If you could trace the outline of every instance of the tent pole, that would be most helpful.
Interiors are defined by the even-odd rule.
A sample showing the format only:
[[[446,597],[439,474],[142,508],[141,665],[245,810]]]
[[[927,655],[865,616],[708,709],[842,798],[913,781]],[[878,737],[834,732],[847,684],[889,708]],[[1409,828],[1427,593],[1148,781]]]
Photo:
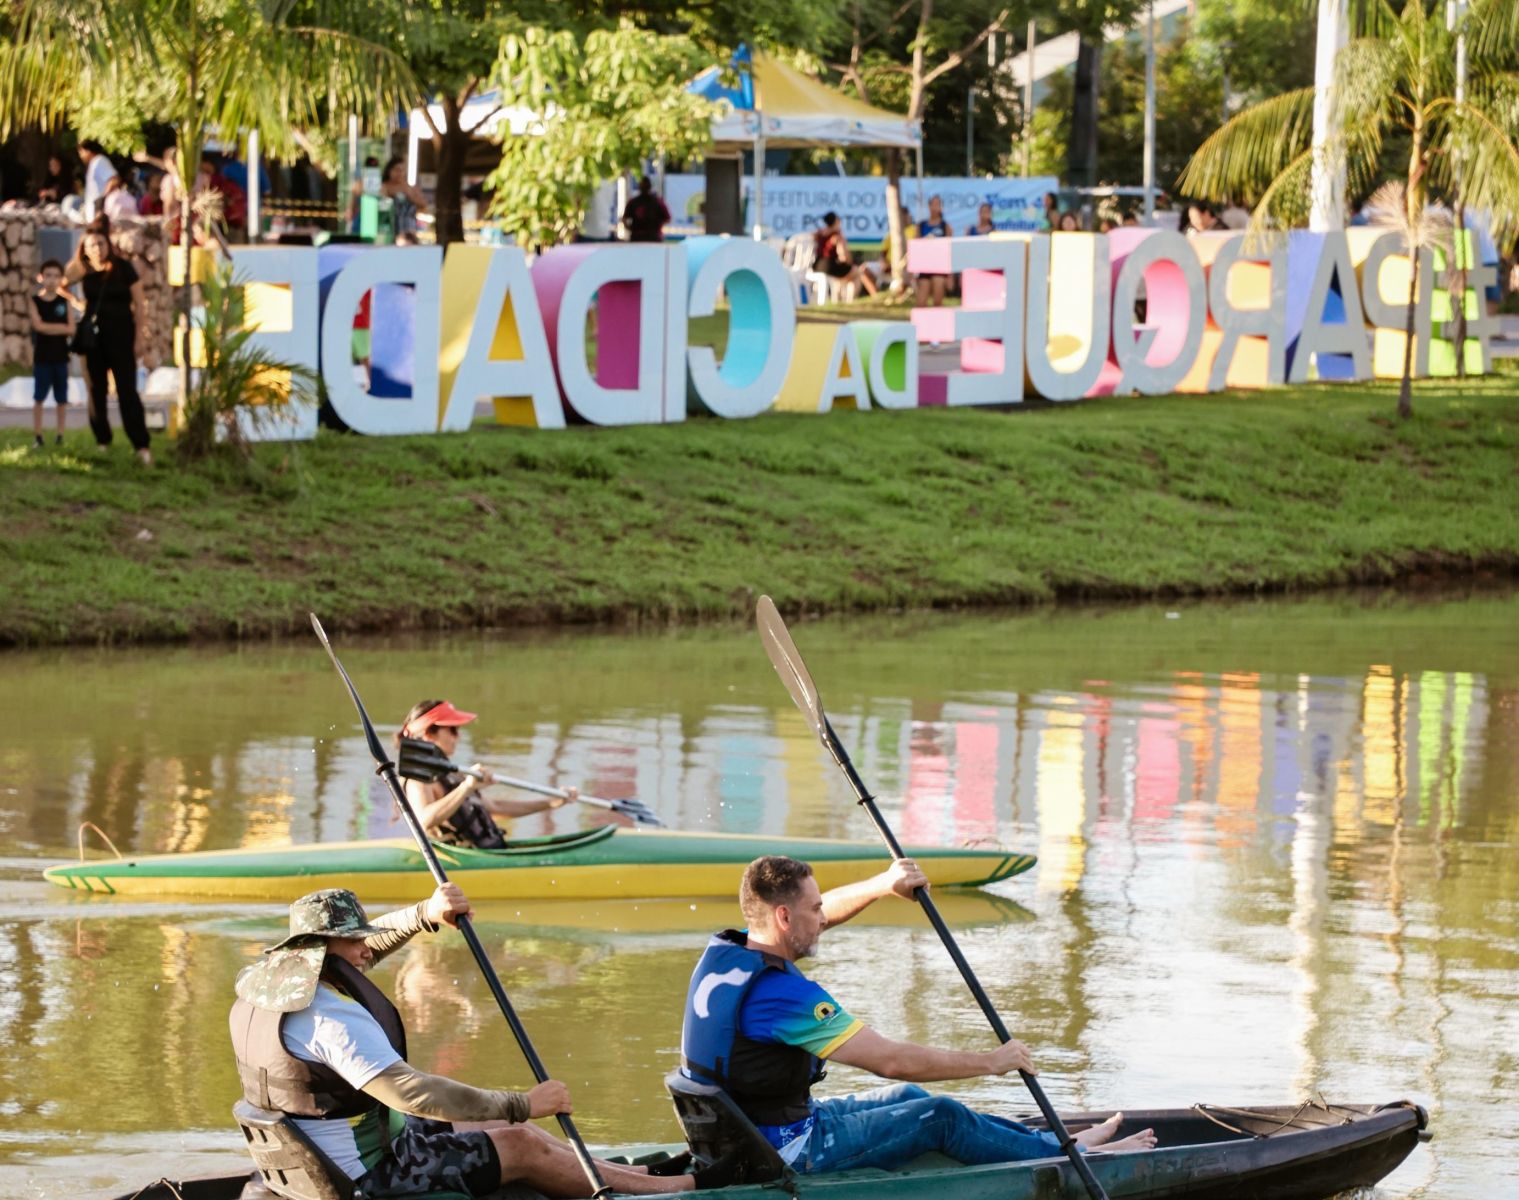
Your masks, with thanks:
[[[248,132],[246,159],[248,169],[247,180],[247,239],[250,244],[257,244],[262,241],[262,198],[260,182],[261,162],[261,149],[259,133],[256,128]]]
[[[915,148],[916,158],[917,196],[917,207],[920,212],[926,212],[924,198],[924,170],[921,137]]]
[[[755,241],[763,240],[763,183],[765,152],[765,139],[763,129],[763,115],[761,110],[755,109],[758,125],[754,145],[753,155],[755,210],[755,218],[752,234]]]

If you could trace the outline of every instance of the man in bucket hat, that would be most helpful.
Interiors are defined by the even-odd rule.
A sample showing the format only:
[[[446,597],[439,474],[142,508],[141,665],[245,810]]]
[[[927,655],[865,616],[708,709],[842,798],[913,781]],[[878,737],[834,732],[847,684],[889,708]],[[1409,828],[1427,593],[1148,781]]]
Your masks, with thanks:
[[[309,894],[290,905],[290,934],[239,974],[230,1019],[233,1045],[246,1100],[259,1107],[283,1112],[356,1183],[356,1197],[411,1196],[442,1189],[485,1197],[512,1180],[558,1196],[588,1196],[590,1185],[570,1147],[526,1121],[573,1110],[566,1084],[550,1079],[525,1092],[487,1090],[416,1070],[406,1060],[405,1030],[397,1009],[363,973],[424,929],[433,932],[472,910],[459,886],[446,883],[424,902],[369,921],[357,897],[348,890],[330,889]],[[690,1191],[697,1183],[691,1174],[652,1178],[646,1169],[599,1163],[603,1178],[619,1193]],[[728,1180],[713,1174],[702,1186],[721,1186]]]

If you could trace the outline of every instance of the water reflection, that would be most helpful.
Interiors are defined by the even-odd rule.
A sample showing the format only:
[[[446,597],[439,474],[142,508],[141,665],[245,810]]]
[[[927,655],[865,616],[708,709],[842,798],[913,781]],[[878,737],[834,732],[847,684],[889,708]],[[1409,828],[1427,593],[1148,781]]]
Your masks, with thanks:
[[[994,1000],[1037,1051],[1055,1102],[1072,1105],[1276,1101],[1312,1091],[1367,1102],[1408,1094],[1433,1108],[1441,1134],[1383,1189],[1386,1195],[1519,1194],[1498,1097],[1512,1092],[1519,1028],[1519,600],[1483,596],[1448,602],[1390,603],[1359,598],[1186,608],[1178,621],[1152,610],[964,619],[909,617],[804,625],[796,631],[840,733],[905,841],[996,841],[1041,855],[1037,874],[1004,887],[1027,908],[946,906]],[[231,977],[279,928],[280,909],[99,903],[32,883],[39,862],[71,856],[78,824],[92,820],[125,851],[176,851],[375,835],[399,828],[326,662],[306,646],[11,656],[12,695],[28,696],[0,748],[0,823],[12,856],[0,864],[0,1034],[14,1051],[0,1067],[0,1194],[90,1194],[49,1147],[64,1129],[117,1134],[218,1129],[236,1091],[223,1022]],[[483,713],[462,753],[522,777],[643,799],[677,827],[798,835],[870,836],[850,796],[745,629],[654,636],[527,639],[478,636],[344,646],[344,659],[374,713],[400,716],[425,678],[446,678],[453,699]],[[670,1138],[674,1130],[657,1081],[673,1060],[684,981],[703,932],[737,919],[724,905],[523,906],[484,916],[489,948],[548,1062],[585,1093],[576,1117],[593,1139]],[[858,1015],[898,1036],[979,1046],[984,1024],[931,937],[908,915],[831,934],[819,972]],[[439,938],[386,963],[384,979],[409,1019],[419,1065],[487,1083],[521,1082],[520,1063],[462,945]],[[1014,1084],[974,1080],[949,1089],[980,1103],[1027,1109]],[[592,814],[565,809],[518,822],[522,834],[574,827]],[[144,1063],[157,1081],[142,1097]]]

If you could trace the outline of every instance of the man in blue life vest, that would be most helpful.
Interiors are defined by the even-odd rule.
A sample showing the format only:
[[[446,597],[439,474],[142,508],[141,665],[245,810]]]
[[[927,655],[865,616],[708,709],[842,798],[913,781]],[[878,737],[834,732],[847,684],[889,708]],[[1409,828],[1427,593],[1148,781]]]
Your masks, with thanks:
[[[682,1041],[682,1071],[693,1079],[720,1085],[796,1172],[810,1174],[866,1167],[893,1169],[934,1150],[971,1165],[1062,1155],[1056,1137],[1000,1117],[978,1113],[952,1098],[932,1095],[915,1084],[1034,1070],[1027,1046],[1016,1040],[984,1052],[947,1050],[887,1039],[846,1012],[823,987],[802,975],[795,962],[815,953],[821,932],[856,915],[876,900],[894,895],[907,898],[928,880],[909,858],[871,879],[822,893],[806,862],[768,855],[749,864],[740,887],[740,905],[749,927],[746,931],[727,930],[713,937],[694,971],[687,998]],[[847,1097],[816,1100],[810,1094],[827,1061],[843,1063],[904,1083]],[[1122,1113],[1076,1135],[1082,1150],[1130,1151],[1155,1146],[1151,1129],[1114,1141]]]

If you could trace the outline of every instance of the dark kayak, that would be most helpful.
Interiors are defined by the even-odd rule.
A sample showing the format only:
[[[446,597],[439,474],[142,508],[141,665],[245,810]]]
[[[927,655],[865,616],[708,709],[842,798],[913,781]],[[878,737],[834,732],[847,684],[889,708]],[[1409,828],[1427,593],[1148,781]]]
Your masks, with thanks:
[[[1155,1150],[1123,1154],[1092,1154],[1087,1161],[1112,1200],[1323,1200],[1349,1189],[1373,1185],[1394,1170],[1421,1140],[1429,1139],[1425,1110],[1405,1100],[1383,1105],[1339,1105],[1315,1101],[1292,1106],[1236,1108],[1200,1104],[1185,1110],[1127,1111],[1119,1137],[1151,1126],[1159,1138]],[[787,1192],[799,1200],[1086,1200],[1086,1190],[1064,1158],[968,1167],[932,1154],[899,1171],[863,1170],[800,1178],[784,1183],[722,1189],[724,1200],[774,1200]],[[123,1195],[119,1200],[265,1200],[278,1195],[241,1170],[233,1174],[172,1182],[166,1180]],[[1106,1113],[1061,1114],[1068,1127],[1078,1130],[1106,1118]],[[502,1193],[503,1200],[526,1200],[538,1194],[518,1187]],[[1023,1118],[1032,1127],[1042,1121]],[[671,1154],[685,1147],[665,1147]]]

